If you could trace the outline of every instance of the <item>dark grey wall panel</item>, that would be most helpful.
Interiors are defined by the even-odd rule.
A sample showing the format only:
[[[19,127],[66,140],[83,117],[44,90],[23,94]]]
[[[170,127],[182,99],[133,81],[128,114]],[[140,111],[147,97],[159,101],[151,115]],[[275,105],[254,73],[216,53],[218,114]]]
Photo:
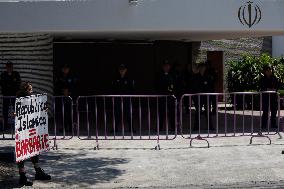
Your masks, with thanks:
[[[21,76],[22,81],[30,81],[33,86],[34,93],[46,93],[50,96],[53,95],[53,38],[49,34],[37,33],[2,33],[0,36],[0,72],[2,73],[5,69],[5,63],[9,60],[14,63],[14,70],[19,72]],[[2,115],[2,101],[0,101],[0,111]],[[0,91],[1,96],[3,91]]]

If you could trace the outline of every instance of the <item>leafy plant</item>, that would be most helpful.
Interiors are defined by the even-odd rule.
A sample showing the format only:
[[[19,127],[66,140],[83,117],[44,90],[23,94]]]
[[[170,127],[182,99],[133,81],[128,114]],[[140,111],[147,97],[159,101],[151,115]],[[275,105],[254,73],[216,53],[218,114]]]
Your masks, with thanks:
[[[259,57],[253,56],[246,54],[240,60],[227,62],[228,70],[226,80],[227,78],[227,86],[229,92],[236,92],[255,91],[259,91],[260,86],[259,85],[259,80],[263,75],[262,71],[263,71],[264,66],[270,66],[272,69],[275,76],[282,82],[284,81],[284,57],[275,59],[267,54],[263,54]],[[243,107],[243,100],[241,95],[237,95],[235,104],[239,110]],[[245,100],[246,107],[249,108],[251,107],[251,100],[248,95]],[[259,99],[254,98],[254,108],[258,108],[259,103]],[[283,94],[284,96],[284,90],[279,90]]]
[[[284,78],[284,58],[280,58],[276,59],[273,58],[267,54],[263,54],[259,57],[253,56],[246,54],[248,55],[243,55],[243,56],[240,60],[227,62],[227,66],[229,67],[227,74],[227,83],[229,92],[255,91],[259,91],[259,80],[263,74],[262,71],[264,66],[271,66],[276,77],[282,82],[283,82]]]

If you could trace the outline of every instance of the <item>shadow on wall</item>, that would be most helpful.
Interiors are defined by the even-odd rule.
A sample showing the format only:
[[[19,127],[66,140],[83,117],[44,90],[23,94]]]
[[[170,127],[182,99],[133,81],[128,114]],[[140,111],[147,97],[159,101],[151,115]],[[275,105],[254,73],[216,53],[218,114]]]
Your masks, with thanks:
[[[52,179],[50,184],[47,181],[48,186],[51,184],[60,185],[63,187],[67,185],[75,185],[80,188],[83,187],[89,187],[94,185],[98,183],[103,183],[110,182],[118,177],[125,172],[116,167],[121,164],[125,164],[129,162],[128,160],[121,158],[115,158],[93,157],[87,156],[88,151],[81,151],[77,153],[75,152],[69,151],[65,153],[56,151],[52,151],[40,157],[40,163],[45,171],[51,175]],[[18,177],[12,177],[14,178],[9,180],[0,181],[0,188],[11,188],[20,187],[17,185],[18,181]],[[31,167],[32,167],[31,162],[26,163],[28,177],[33,180],[34,172]]]

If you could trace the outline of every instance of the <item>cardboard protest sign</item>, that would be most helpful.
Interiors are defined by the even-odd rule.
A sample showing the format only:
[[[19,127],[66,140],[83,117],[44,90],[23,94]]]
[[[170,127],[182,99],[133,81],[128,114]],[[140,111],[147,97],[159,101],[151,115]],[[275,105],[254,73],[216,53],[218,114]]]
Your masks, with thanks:
[[[16,98],[15,105],[15,111],[16,115],[15,120],[15,140],[16,144],[15,147],[16,161],[19,162],[39,154],[44,151],[49,150],[49,146],[48,123],[48,114],[46,110],[47,106],[47,96],[44,94],[39,94],[37,95],[33,95],[24,97]]]

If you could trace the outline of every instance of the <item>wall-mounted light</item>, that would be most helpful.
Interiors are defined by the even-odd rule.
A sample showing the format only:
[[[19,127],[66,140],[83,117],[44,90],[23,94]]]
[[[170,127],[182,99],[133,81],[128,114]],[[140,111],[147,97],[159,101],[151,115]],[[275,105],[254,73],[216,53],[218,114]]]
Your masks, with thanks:
[[[129,4],[132,5],[137,5],[138,4],[138,0],[129,0]]]

